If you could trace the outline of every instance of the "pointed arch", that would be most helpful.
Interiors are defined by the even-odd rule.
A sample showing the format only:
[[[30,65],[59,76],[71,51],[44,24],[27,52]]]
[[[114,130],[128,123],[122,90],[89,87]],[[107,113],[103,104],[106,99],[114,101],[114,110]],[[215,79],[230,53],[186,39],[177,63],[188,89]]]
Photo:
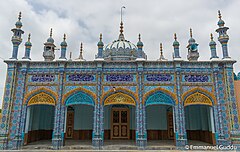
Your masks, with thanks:
[[[198,87],[194,88],[186,92],[182,95],[182,102],[184,106],[190,105],[194,105],[198,104],[205,105],[213,106],[217,102],[215,97],[214,94],[202,88]]]
[[[80,97],[85,100],[79,104],[81,104],[94,105],[96,102],[97,97],[95,93],[93,93],[93,92],[81,87],[74,89],[63,95],[62,102],[62,104],[70,104],[68,105],[73,104],[78,104],[77,102],[73,103],[73,102],[70,103],[70,99],[71,100],[74,98],[80,98]],[[66,102],[69,101],[69,103]]]
[[[111,98],[115,97],[116,101],[118,99],[116,98],[121,98],[125,100],[128,100],[128,102],[130,105],[134,105],[132,104],[136,105],[136,101],[139,101],[138,98],[135,93],[125,88],[119,87],[118,88],[114,88],[108,91],[102,95],[100,102],[100,104],[103,104],[104,105],[106,101],[109,101],[106,99],[110,99],[111,96]],[[117,102],[114,103],[117,104]],[[112,96],[113,94],[114,96]],[[124,103],[126,103],[125,101]]]
[[[168,90],[167,90],[163,88],[157,87],[159,88],[156,88],[152,90],[151,90],[144,95],[143,100],[143,104],[149,104],[147,105],[155,104],[153,103],[146,103],[151,101],[150,100],[156,97],[158,97],[157,99],[159,99],[159,101],[156,101],[155,103],[158,104],[156,103],[161,104],[159,103],[173,105],[178,104],[177,96]],[[161,101],[160,100],[162,100],[162,98],[159,98],[159,97],[163,97],[164,100],[165,98],[167,102]]]
[[[56,105],[56,102],[58,98],[57,93],[49,89],[44,87],[40,87],[40,88],[30,91],[29,93],[25,95],[24,100],[24,104],[31,105],[41,104],[52,105]]]

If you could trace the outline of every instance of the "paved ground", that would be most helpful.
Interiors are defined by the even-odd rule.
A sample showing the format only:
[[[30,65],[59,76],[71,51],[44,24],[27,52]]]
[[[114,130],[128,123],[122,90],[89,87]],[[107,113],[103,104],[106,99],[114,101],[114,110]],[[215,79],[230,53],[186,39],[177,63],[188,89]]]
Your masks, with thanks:
[[[61,150],[55,151],[57,150],[52,150],[51,141],[52,140],[42,140],[44,141],[33,142],[23,147],[23,149],[18,151],[25,152],[39,152],[43,151],[56,152],[62,151],[71,152],[79,152],[77,151],[84,152],[96,151],[105,152],[113,151],[130,152],[139,152],[139,151],[143,152],[142,150],[138,150],[136,146],[135,145],[135,141],[133,140],[105,140],[104,142],[104,146],[102,150],[95,150],[92,148],[91,141],[73,140],[66,140],[65,145]],[[161,152],[171,151],[172,152],[178,152],[181,150],[176,150],[176,148],[173,140],[157,140],[155,141],[148,141],[148,146],[144,152],[152,151]],[[199,141],[189,141],[189,145],[193,145],[198,146],[202,145],[209,146],[210,144]],[[201,150],[194,150],[194,152],[199,152],[203,150]],[[180,151],[183,152],[183,151],[184,150]]]

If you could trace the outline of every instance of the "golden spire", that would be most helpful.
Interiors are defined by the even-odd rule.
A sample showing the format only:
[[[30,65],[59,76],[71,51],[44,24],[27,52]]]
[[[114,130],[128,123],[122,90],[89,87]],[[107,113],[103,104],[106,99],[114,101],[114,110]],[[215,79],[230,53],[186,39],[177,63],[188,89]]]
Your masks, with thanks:
[[[190,36],[192,39],[192,29],[190,27]]]
[[[160,43],[160,59],[161,57],[162,55],[163,57],[163,52],[162,43]]]
[[[83,54],[82,56],[83,52],[83,45],[81,41],[80,50],[80,54],[79,59],[83,59]]]
[[[50,37],[52,37],[52,27],[50,30]]]
[[[19,17],[18,18],[20,22],[21,19],[21,12],[19,12]]]
[[[121,20],[120,27],[120,34],[123,34],[123,22]]]
[[[218,12],[218,16],[220,20],[222,16],[221,17],[221,13],[219,9]]]

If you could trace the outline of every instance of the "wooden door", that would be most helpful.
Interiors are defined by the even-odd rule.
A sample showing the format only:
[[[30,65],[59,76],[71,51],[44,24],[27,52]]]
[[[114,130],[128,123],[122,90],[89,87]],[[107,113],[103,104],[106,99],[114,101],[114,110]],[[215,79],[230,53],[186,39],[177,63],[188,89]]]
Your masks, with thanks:
[[[173,121],[173,113],[171,112],[167,112],[167,116],[168,128],[168,139],[174,139],[174,127],[173,124],[174,126]]]
[[[73,138],[74,123],[74,111],[68,111],[67,114],[67,119],[66,134],[66,138]]]
[[[114,108],[112,109],[111,124],[111,139],[129,139],[130,137],[130,131],[129,122],[130,124],[129,115],[129,109],[127,108]]]

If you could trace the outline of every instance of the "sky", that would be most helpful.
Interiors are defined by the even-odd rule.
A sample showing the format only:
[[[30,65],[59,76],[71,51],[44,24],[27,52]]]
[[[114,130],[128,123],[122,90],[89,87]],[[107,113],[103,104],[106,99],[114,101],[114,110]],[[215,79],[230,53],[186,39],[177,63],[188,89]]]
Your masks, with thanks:
[[[144,51],[148,56],[148,60],[157,60],[159,57],[159,43],[163,43],[163,51],[165,58],[172,61],[172,55],[173,49],[172,45],[173,41],[173,34],[177,33],[178,40],[180,43],[180,54],[183,59],[187,60],[187,47],[189,36],[189,29],[193,28],[193,36],[199,45],[200,60],[209,60],[210,56],[209,42],[210,40],[210,33],[213,33],[214,39],[217,43],[217,52],[219,57],[222,58],[221,44],[217,40],[217,33],[214,31],[218,28],[217,24],[218,20],[218,10],[221,10],[222,18],[229,28],[228,34],[230,38],[229,43],[229,55],[238,62],[233,66],[236,73],[240,72],[239,62],[240,64],[240,21],[239,17],[240,11],[239,7],[240,5],[240,0],[147,0],[87,0],[19,0],[2,0],[0,7],[0,106],[2,101],[6,76],[6,64],[2,61],[11,57],[12,53],[12,47],[11,38],[12,34],[11,29],[14,28],[20,11],[22,12],[22,20],[24,33],[23,37],[23,41],[19,48],[18,57],[20,60],[24,55],[24,44],[27,40],[28,33],[31,33],[31,39],[32,45],[31,56],[32,60],[43,61],[42,53],[44,44],[49,36],[50,28],[53,28],[53,37],[55,41],[55,45],[59,48],[63,38],[63,34],[66,33],[68,46],[67,49],[67,56],[69,59],[69,52],[73,52],[72,59],[78,58],[80,44],[82,41],[84,50],[83,55],[86,60],[93,60],[97,51],[96,45],[99,40],[99,34],[102,33],[105,46],[109,43],[118,38],[120,19],[120,7],[125,6],[123,13],[124,30],[125,38],[135,44],[138,42],[138,34],[141,33],[142,41],[144,44]],[[56,51],[56,58],[59,58],[60,51]]]

